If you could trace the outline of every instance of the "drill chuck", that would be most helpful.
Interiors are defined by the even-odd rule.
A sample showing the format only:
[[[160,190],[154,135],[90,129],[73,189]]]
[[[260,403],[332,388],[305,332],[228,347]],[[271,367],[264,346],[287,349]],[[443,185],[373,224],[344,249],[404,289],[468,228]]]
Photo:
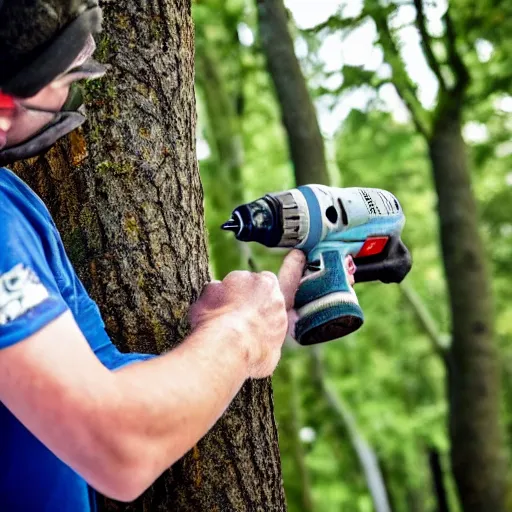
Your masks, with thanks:
[[[282,237],[283,229],[280,203],[272,195],[268,195],[253,202],[246,204],[240,206],[233,211],[231,219],[221,226],[223,230],[232,231],[238,240],[245,242],[257,242],[269,247],[274,247],[278,245]]]
[[[268,194],[253,202],[239,206],[234,210],[230,219],[221,226],[223,230],[232,231],[238,240],[245,242],[257,242],[268,247],[296,247],[304,240],[309,230],[309,220],[307,204],[302,194],[292,191],[287,191],[282,193]]]

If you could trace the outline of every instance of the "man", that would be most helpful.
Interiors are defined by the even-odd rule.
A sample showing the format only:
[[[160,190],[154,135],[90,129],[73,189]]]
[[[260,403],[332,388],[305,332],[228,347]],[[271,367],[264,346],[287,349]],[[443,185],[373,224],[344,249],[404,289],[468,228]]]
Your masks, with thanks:
[[[120,501],[133,501],[164,471],[185,454],[216,422],[247,379],[269,377],[276,367],[293,312],[292,305],[305,262],[301,252],[293,251],[286,257],[278,278],[270,273],[233,272],[223,281],[210,283],[190,312],[191,333],[178,348],[160,357],[119,353],[109,340],[96,304],[90,299],[71,266],[50,215],[37,196],[8,169],[0,169],[0,459],[3,467],[0,477],[0,510],[79,512],[94,510],[95,490]],[[101,13],[96,0],[0,0],[0,165],[40,153],[84,121],[82,114],[70,108],[75,102],[69,86],[78,78],[96,78],[105,71],[90,59],[94,46],[91,36],[100,29]]]

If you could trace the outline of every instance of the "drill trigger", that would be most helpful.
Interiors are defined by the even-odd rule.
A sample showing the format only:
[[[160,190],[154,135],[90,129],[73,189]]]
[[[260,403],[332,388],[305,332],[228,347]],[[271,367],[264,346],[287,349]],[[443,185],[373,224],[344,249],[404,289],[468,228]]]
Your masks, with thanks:
[[[313,272],[322,270],[322,265],[321,260],[313,260],[315,261],[308,262],[306,266],[306,269]]]

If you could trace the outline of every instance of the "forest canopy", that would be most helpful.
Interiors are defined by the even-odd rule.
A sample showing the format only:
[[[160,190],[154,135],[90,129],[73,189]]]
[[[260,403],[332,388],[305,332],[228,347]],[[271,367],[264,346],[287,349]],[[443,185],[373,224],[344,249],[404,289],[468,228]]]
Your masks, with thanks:
[[[365,0],[360,2],[287,0],[285,4],[289,34],[316,113],[323,140],[329,184],[341,187],[374,187],[389,190],[399,198],[407,218],[403,238],[413,255],[414,267],[402,286],[364,283],[355,287],[367,321],[357,333],[314,349],[289,344],[274,378],[274,389],[286,494],[290,511],[432,511],[484,510],[470,488],[480,470],[469,476],[459,457],[463,442],[457,433],[474,431],[454,396],[462,397],[469,417],[481,418],[484,452],[466,455],[485,462],[482,474],[491,487],[501,488],[512,507],[510,479],[498,468],[510,455],[512,372],[512,95],[512,4],[505,1],[430,0],[392,1]],[[198,155],[204,188],[212,274],[220,279],[232,270],[252,267],[277,271],[283,253],[255,245],[243,246],[218,228],[236,206],[271,192],[295,187],[296,179],[282,105],[268,66],[269,55],[261,36],[265,20],[260,2],[237,0],[196,0],[193,10],[196,27],[196,91],[198,102]],[[478,342],[463,328],[482,314],[493,333]],[[483,359],[497,362],[482,368],[481,386],[494,386],[490,396],[470,385]],[[480,280],[469,274],[471,265],[459,251],[477,254],[482,272]],[[379,506],[369,466],[376,468],[386,493]],[[450,213],[449,205],[464,195],[462,211]],[[467,378],[457,379],[457,368],[470,368]],[[474,358],[464,360],[464,355],[478,350],[490,346]],[[491,432],[503,428],[503,442]],[[476,304],[467,295],[486,297]],[[375,463],[364,466],[365,457]]]

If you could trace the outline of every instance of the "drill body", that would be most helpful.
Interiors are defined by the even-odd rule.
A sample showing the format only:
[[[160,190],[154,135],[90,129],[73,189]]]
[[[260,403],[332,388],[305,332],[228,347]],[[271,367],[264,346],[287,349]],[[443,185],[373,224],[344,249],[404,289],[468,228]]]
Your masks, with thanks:
[[[363,323],[364,317],[355,292],[350,283],[346,263],[347,255],[352,257],[356,267],[354,282],[379,281],[386,283],[400,283],[411,269],[411,255],[400,238],[405,222],[405,215],[396,197],[388,191],[369,188],[336,188],[319,185],[308,185],[281,192],[269,194],[253,202],[240,206],[233,211],[231,219],[222,228],[233,231],[240,241],[257,242],[269,247],[285,247],[303,250],[307,258],[307,266],[296,296],[295,306],[299,317],[296,327],[296,339],[303,345],[319,343],[342,337],[358,329]]]

